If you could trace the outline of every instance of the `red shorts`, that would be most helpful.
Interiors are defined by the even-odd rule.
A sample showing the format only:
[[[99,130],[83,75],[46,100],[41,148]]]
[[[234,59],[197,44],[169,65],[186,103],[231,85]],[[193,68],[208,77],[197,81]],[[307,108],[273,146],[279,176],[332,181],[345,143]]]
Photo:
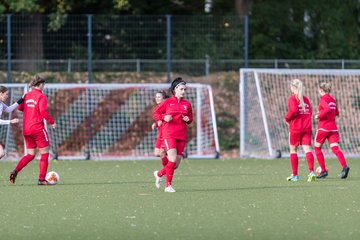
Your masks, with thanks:
[[[24,135],[25,143],[26,144],[26,148],[31,149],[35,149],[37,146],[40,150],[40,148],[44,148],[49,146],[49,139],[47,131],[44,128],[42,131],[28,135]]]
[[[310,132],[290,132],[289,135],[289,141],[290,145],[298,146],[301,145],[310,145],[311,147],[312,133]]]
[[[316,132],[315,141],[316,142],[323,144],[326,140],[327,139],[329,143],[330,144],[335,143],[339,143],[340,140],[338,131],[328,131],[320,129],[319,128]]]
[[[155,143],[155,148],[161,149],[165,149],[165,147],[164,142],[162,138],[157,138],[156,142]]]
[[[186,146],[186,142],[185,140],[181,140],[172,138],[166,138],[168,139],[164,139],[164,143],[166,148],[166,150],[173,149],[175,148],[177,151],[177,155],[182,155],[184,154],[185,144]]]

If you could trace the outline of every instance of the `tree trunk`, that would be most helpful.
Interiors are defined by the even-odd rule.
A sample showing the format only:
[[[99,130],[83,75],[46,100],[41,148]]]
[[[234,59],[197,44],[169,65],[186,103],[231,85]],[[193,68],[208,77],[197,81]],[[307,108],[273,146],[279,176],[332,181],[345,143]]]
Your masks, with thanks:
[[[13,60],[23,60],[20,62],[16,62],[13,66],[14,71],[37,71],[40,64],[41,63],[37,61],[43,59],[43,47],[42,20],[43,20],[41,15],[23,16],[19,16],[14,15],[12,18],[13,26],[12,32],[13,36],[12,38],[14,43],[13,46],[15,46],[13,50],[14,55]]]
[[[235,0],[235,5],[237,12],[240,17],[245,17],[243,16],[248,15],[248,9],[249,1],[251,0]]]

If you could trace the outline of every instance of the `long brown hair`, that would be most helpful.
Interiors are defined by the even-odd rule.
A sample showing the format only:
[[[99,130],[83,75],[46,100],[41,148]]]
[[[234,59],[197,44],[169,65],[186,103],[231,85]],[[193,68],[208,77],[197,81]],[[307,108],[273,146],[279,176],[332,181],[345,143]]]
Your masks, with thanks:
[[[166,98],[169,98],[169,96],[166,91],[162,90],[160,90],[156,92],[155,95],[156,97],[157,94],[161,94],[163,98],[164,101]],[[154,99],[155,104],[157,104],[155,100]]]
[[[8,88],[4,86],[0,86],[0,93],[4,93],[8,91]]]
[[[176,88],[180,85],[186,85],[186,83],[181,77],[177,77],[179,78],[174,79],[171,84],[170,89],[169,89],[174,96],[175,94],[175,88]]]
[[[43,83],[45,83],[45,79],[39,76],[40,75],[35,75],[32,80],[29,84],[30,89],[32,87],[36,87]]]

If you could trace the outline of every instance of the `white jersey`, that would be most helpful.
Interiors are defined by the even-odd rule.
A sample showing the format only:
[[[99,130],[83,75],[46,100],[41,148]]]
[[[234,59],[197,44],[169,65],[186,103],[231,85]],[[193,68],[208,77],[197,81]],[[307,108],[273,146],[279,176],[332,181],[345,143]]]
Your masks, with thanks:
[[[2,102],[0,102],[0,117],[4,111],[8,113],[9,113],[13,111],[17,108],[18,104],[16,103],[15,103],[10,106],[8,106]],[[0,119],[0,125],[10,124],[10,120],[4,120]]]

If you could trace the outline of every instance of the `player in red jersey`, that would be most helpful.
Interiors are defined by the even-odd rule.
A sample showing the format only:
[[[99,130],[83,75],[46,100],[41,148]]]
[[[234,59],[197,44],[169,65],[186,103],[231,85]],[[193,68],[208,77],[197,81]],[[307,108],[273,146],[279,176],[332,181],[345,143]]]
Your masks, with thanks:
[[[318,125],[315,138],[315,146],[314,150],[319,164],[322,170],[317,178],[324,178],[328,175],[328,171],[326,167],[323,153],[321,147],[327,139],[329,141],[330,147],[332,151],[336,156],[339,162],[342,167],[341,178],[346,179],[348,175],[350,169],[347,165],[344,155],[338,146],[339,142],[339,136],[338,129],[336,123],[336,118],[339,114],[339,112],[336,101],[330,94],[331,90],[331,83],[321,83],[319,88],[320,100],[318,108],[318,112],[315,116],[316,119],[318,119]]]
[[[18,109],[23,112],[23,132],[25,143],[26,143],[27,153],[18,163],[14,170],[10,174],[9,181],[14,184],[18,173],[31,161],[35,158],[37,147],[41,155],[39,165],[39,171],[40,169],[38,185],[50,185],[45,179],[48,167],[49,147],[49,138],[44,123],[44,119],[50,124],[52,128],[56,128],[56,124],[52,117],[47,113],[47,101],[46,97],[42,92],[45,86],[45,80],[42,78],[36,75],[30,84],[32,90],[24,96],[24,102],[19,105]]]
[[[290,157],[290,162],[292,170],[292,175],[286,179],[289,181],[299,181],[298,172],[298,161],[297,148],[301,144],[306,156],[309,171],[308,182],[315,181],[314,164],[314,158],[313,154],[311,150],[312,128],[312,111],[310,102],[308,98],[303,95],[303,82],[297,79],[291,81],[290,87],[292,94],[288,101],[288,111],[285,116],[285,120],[289,127],[289,135]]]
[[[163,120],[163,139],[168,156],[169,163],[161,170],[154,172],[155,184],[158,188],[161,178],[165,173],[166,177],[166,181],[165,192],[175,192],[174,188],[171,186],[175,168],[180,164],[183,154],[186,142],[186,131],[187,127],[193,120],[192,107],[190,102],[184,99],[186,88],[186,82],[180,78],[176,78],[171,84],[170,89],[173,95],[173,96],[167,99],[154,111],[153,116],[155,121]]]
[[[168,161],[163,140],[163,136],[162,129],[163,129],[161,120],[155,122],[152,124],[152,128],[154,131],[157,127],[158,131],[158,134],[157,139],[155,143],[154,154],[155,156],[160,157],[163,167],[165,167],[167,165]],[[155,106],[154,111],[155,111],[166,98],[168,98],[167,93],[166,95],[165,91],[157,91],[155,95],[155,101],[157,105]]]
[[[0,117],[4,111],[8,113],[10,113],[15,110],[18,106],[19,103],[20,105],[23,101],[23,98],[21,98],[15,103],[9,106],[8,107],[5,103],[7,100],[9,96],[9,92],[8,88],[4,86],[0,86]],[[19,122],[19,119],[17,118],[13,118],[15,119],[8,120],[4,120],[0,119],[0,125],[5,125],[14,124]],[[5,147],[4,143],[0,142],[0,159],[4,157],[6,154]]]

